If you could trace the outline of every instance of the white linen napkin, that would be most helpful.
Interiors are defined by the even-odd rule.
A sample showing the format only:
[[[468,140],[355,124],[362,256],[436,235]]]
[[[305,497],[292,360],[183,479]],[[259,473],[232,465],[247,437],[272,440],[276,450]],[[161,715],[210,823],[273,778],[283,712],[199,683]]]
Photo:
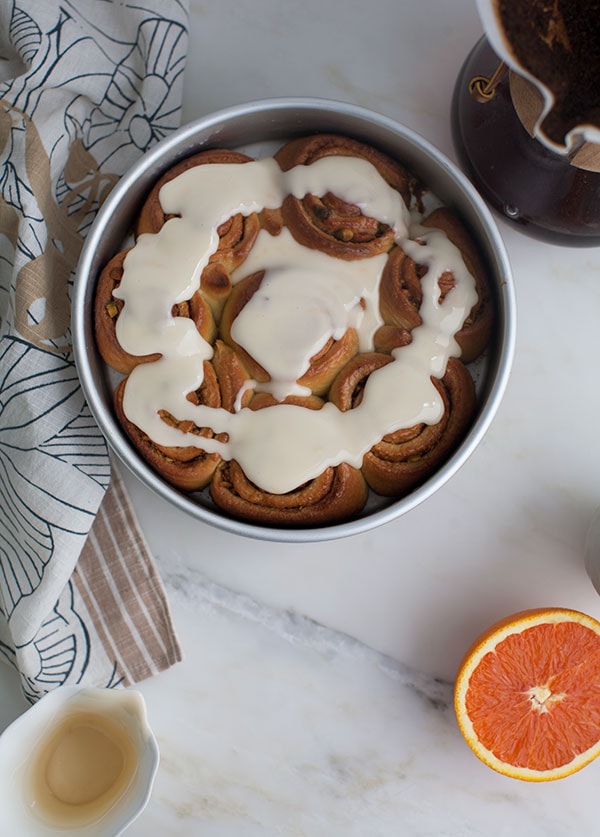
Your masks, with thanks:
[[[0,229],[0,656],[18,667],[26,696],[32,701],[56,686],[78,683],[100,686],[134,683],[177,662],[181,656],[166,597],[118,475],[111,470],[107,447],[87,408],[78,382],[70,342],[70,302],[72,282],[83,240],[101,204],[117,180],[144,151],[178,126],[187,43],[187,0],[147,0],[142,4],[117,0],[0,0]]]

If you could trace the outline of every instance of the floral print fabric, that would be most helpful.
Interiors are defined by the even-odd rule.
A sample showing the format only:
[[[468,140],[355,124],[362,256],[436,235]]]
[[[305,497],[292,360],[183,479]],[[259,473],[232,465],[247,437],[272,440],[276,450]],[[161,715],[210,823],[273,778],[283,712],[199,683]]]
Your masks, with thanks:
[[[187,6],[182,0],[151,0],[142,5],[114,0],[0,0],[0,201],[0,655],[19,667],[26,693],[32,700],[54,686],[77,681],[101,686],[136,680],[136,663],[120,650],[118,612],[129,606],[122,590],[110,594],[116,620],[107,637],[97,626],[103,607],[103,584],[108,597],[115,566],[110,561],[129,563],[143,575],[158,603],[165,598],[119,484],[115,493],[106,445],[90,415],[79,386],[71,349],[70,301],[73,276],[86,232],[117,179],[144,151],[178,126],[187,40]],[[110,535],[89,537],[108,490],[126,518],[117,544]],[[169,648],[163,656],[150,650],[144,677],[180,658],[165,604],[162,645]],[[90,579],[90,550],[108,561],[96,590]]]

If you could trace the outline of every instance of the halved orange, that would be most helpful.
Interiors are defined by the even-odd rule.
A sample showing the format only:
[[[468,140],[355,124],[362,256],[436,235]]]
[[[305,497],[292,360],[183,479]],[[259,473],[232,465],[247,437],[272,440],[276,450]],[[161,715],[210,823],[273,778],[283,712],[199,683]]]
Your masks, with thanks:
[[[455,685],[454,704],[459,727],[469,746],[482,761],[504,775],[530,781],[543,781],[562,778],[581,769],[600,754],[600,622],[582,612],[561,608],[548,608],[525,611],[510,616],[493,625],[474,642],[460,665]]]

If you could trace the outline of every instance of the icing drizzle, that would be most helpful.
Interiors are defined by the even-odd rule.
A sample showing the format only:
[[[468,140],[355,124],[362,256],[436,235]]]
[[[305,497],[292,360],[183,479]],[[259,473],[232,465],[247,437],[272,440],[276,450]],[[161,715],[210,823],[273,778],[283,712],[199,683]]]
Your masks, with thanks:
[[[179,216],[169,219],[156,235],[142,234],[125,259],[123,278],[115,295],[125,302],[117,322],[117,338],[126,351],[135,355],[161,353],[159,361],[137,365],[127,380],[123,403],[127,417],[159,445],[192,446],[238,461],[250,480],[267,492],[286,493],[320,474],[328,466],[346,462],[360,468],[363,455],[387,433],[422,422],[435,423],[442,417],[443,405],[430,377],[443,377],[448,357],[461,355],[454,338],[477,300],[475,285],[459,251],[441,230],[423,227],[371,163],[358,158],[328,157],[282,172],[272,157],[241,164],[207,164],[190,169],[162,187],[159,198],[166,213]],[[285,196],[323,195],[330,191],[393,229],[396,242],[417,262],[428,267],[423,280],[422,325],[412,331],[412,343],[393,352],[394,360],[369,376],[360,406],[344,413],[328,402],[319,411],[282,403],[256,411],[244,407],[235,413],[192,404],[185,396],[202,385],[202,361],[212,357],[212,346],[201,337],[190,319],[170,316],[173,305],[190,298],[199,287],[201,272],[218,245],[217,227],[233,215],[279,208]],[[260,386],[271,390],[278,400],[291,393],[307,393],[297,382],[328,338],[339,339],[349,327],[358,331],[360,351],[372,350],[374,330],[381,324],[377,292],[386,254],[348,262],[299,245],[286,228],[275,238],[263,229],[245,262],[233,273],[233,283],[258,270],[266,271],[260,287],[233,323],[232,336],[270,373],[271,381]],[[185,433],[163,422],[158,413],[162,408],[178,418],[229,436],[225,442]],[[439,277],[449,269],[457,281],[440,304]]]

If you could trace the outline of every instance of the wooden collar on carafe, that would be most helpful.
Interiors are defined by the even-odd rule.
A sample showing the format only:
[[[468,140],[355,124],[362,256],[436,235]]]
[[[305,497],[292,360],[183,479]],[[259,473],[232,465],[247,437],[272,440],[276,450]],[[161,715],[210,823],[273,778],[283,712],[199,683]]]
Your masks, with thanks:
[[[541,94],[534,84],[508,68],[502,60],[491,77],[479,76],[472,77],[469,82],[469,92],[473,99],[482,104],[489,102],[494,98],[497,87],[508,72],[509,78],[509,89],[513,105],[521,122],[531,137],[534,137],[534,127],[543,110],[544,102]],[[577,168],[600,173],[600,144],[585,141],[576,150],[569,159],[570,164]]]
[[[535,85],[515,72],[510,70],[509,77],[509,87],[514,108],[520,120],[530,136],[534,137],[534,127],[543,109],[544,101],[539,91]],[[600,173],[600,144],[585,141],[581,144],[570,158],[571,165],[581,169]]]

